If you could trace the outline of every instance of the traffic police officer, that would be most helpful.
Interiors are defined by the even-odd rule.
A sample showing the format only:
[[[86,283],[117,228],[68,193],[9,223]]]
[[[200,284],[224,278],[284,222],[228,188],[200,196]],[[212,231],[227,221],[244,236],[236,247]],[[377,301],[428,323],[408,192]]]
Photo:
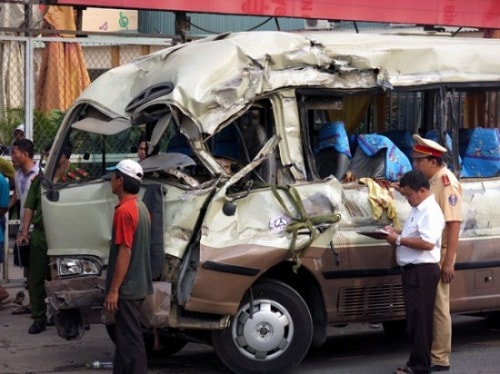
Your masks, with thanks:
[[[437,289],[434,317],[433,334],[433,341],[431,354],[432,364],[431,371],[446,371],[450,370],[451,336],[452,323],[451,319],[449,298],[450,292],[449,286],[454,277],[454,266],[456,257],[462,214],[462,191],[460,183],[455,176],[446,166],[443,160],[443,155],[447,152],[446,148],[434,141],[423,138],[416,134],[412,136],[415,143],[412,154],[414,168],[423,172],[429,180],[430,188],[443,212],[446,224],[443,234],[441,248],[441,277]]]

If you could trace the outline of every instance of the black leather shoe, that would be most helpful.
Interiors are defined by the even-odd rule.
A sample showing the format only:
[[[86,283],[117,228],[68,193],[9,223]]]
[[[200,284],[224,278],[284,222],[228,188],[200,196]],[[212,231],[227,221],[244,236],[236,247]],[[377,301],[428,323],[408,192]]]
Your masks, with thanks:
[[[438,365],[432,365],[430,369],[432,372],[443,371],[448,371],[450,370],[450,366]]]
[[[38,334],[46,330],[45,322],[38,321],[34,321],[28,331],[29,334]]]

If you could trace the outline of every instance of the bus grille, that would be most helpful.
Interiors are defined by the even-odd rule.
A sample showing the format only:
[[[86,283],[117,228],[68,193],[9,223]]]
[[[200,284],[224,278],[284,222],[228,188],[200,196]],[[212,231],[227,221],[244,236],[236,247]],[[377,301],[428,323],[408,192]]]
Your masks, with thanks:
[[[340,291],[339,305],[338,310],[339,316],[346,317],[355,317],[359,318],[366,317],[386,317],[405,316],[404,302],[401,284],[390,284],[388,285],[383,285],[352,288],[345,288]]]

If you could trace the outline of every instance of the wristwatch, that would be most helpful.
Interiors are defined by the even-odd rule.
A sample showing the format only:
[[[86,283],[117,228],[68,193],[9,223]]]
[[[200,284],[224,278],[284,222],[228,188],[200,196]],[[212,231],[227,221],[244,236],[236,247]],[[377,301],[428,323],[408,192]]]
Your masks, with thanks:
[[[402,239],[401,235],[398,235],[396,239],[395,244],[396,246],[400,246],[401,244],[401,239]]]

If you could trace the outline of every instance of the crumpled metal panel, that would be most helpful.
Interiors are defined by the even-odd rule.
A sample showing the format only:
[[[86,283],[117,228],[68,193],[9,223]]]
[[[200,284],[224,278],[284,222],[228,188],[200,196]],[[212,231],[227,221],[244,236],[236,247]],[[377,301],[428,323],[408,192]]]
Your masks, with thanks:
[[[343,64],[343,69],[356,69],[360,70],[379,69],[377,84],[382,87],[405,86],[446,82],[471,81],[498,81],[499,66],[493,62],[500,51],[500,46],[497,41],[490,39],[466,38],[403,33],[399,34],[392,31],[378,34],[362,34],[340,33],[319,33],[313,36],[323,45],[329,57]]]
[[[167,188],[167,193],[164,198],[164,243],[165,253],[178,258],[182,258],[187,247],[192,238],[194,232],[194,228],[198,219],[199,213],[206,201],[210,196],[214,187],[190,191],[170,185]]]
[[[462,179],[461,182],[463,193],[463,203],[462,216],[461,237],[474,238],[500,236],[500,211],[498,208],[498,202],[500,198],[500,178],[490,178],[486,179]]]
[[[54,280],[45,283],[46,292],[52,306],[56,310],[60,310],[78,308],[93,306],[102,306],[104,301],[105,278],[102,276],[90,276],[86,277],[82,277]]]
[[[289,212],[293,213],[295,217],[289,217],[283,207],[278,201],[270,188],[251,191],[248,195],[235,201],[236,207],[236,213],[232,216],[228,216],[223,213],[223,205],[226,199],[222,191],[214,197],[204,220],[201,245],[213,248],[223,248],[240,245],[252,245],[285,249],[289,249],[292,236],[285,228],[297,218],[298,214],[292,202],[287,198],[283,192],[280,193]],[[340,209],[341,199],[341,190],[340,183],[334,179],[311,183],[298,184],[294,186],[299,193],[308,215],[313,216],[332,214]],[[200,262],[209,260],[220,261],[227,261],[226,251],[220,251],[215,258],[204,258],[202,251]],[[310,238],[310,234],[298,235],[296,248],[301,248]]]
[[[171,291],[171,283],[167,282],[153,282],[153,295],[147,295],[141,306],[141,323],[148,328],[152,327],[157,328],[168,327],[169,316],[170,312],[170,305],[172,292]]]
[[[243,32],[222,35],[168,48],[107,72],[85,90],[77,102],[90,102],[119,116],[128,117],[125,108],[130,101],[146,88],[161,82],[173,82],[174,88],[172,92],[151,102],[176,106],[192,119],[202,132],[212,134],[219,124],[244,108],[259,95],[284,87],[312,86],[354,88],[380,86],[386,88],[411,85],[458,81],[465,78],[477,81],[498,80],[499,67],[494,62],[500,54],[500,46],[497,42],[486,39],[463,39],[447,37],[385,34],[322,33]],[[114,87],[113,95],[109,95],[109,87]]]

